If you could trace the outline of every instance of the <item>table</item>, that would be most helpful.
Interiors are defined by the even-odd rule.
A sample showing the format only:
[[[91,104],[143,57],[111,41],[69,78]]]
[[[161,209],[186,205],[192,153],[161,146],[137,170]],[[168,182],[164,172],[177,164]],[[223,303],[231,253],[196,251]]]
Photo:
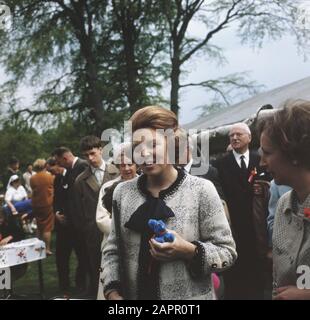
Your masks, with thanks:
[[[36,238],[32,238],[12,243],[0,247],[0,269],[6,268],[18,265],[35,261],[38,261],[38,270],[39,280],[40,294],[43,299],[44,297],[44,291],[43,274],[42,265],[41,261],[46,258],[46,248],[44,242]]]

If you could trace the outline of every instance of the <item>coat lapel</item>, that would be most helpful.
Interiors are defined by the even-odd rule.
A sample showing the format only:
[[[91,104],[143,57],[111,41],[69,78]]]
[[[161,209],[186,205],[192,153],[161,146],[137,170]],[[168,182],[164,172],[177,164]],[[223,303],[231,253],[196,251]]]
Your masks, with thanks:
[[[232,170],[233,170],[236,177],[240,182],[241,185],[245,185],[247,184],[242,174],[241,168],[239,166],[234,156],[233,152],[231,152],[229,157]],[[250,169],[250,163],[249,161],[248,172]]]
[[[105,169],[103,180],[103,184],[110,180],[112,180],[116,178],[119,174],[119,170],[113,165],[107,164],[106,167],[106,171]]]
[[[230,154],[229,159],[230,165],[232,169],[235,173],[236,175],[240,176],[240,168],[235,158],[233,153],[231,151]]]
[[[95,176],[92,172],[90,167],[89,167],[85,170],[84,175],[84,179],[91,189],[96,193],[100,191],[101,186],[99,186],[97,180]],[[119,171],[118,170],[115,166],[110,166],[112,165],[108,164],[104,173],[103,181],[102,185],[106,182],[115,178],[119,175]]]
[[[254,153],[250,151],[249,160],[249,167],[248,165],[249,174],[256,166],[257,168],[257,155],[256,157]]]
[[[97,182],[96,177],[93,175],[90,167],[88,167],[86,172],[85,173],[85,178],[86,182],[89,186],[94,192],[99,192],[100,188],[100,187]]]

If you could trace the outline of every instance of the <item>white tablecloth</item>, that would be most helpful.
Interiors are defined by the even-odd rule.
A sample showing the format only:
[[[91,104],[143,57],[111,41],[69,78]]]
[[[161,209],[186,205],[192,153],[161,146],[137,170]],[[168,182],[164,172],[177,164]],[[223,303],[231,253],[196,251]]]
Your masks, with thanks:
[[[22,264],[25,263],[40,260],[46,258],[46,248],[44,242],[36,238],[32,238],[12,243],[4,246],[0,246],[0,268],[4,268]]]

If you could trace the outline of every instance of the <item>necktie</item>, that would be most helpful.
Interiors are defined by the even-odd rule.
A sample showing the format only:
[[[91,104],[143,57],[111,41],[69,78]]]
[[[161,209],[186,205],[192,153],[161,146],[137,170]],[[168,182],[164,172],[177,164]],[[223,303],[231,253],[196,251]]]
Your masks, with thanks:
[[[247,168],[244,158],[245,160],[245,156],[242,155],[240,158],[241,160],[241,168],[242,176],[243,176],[246,181],[247,179]]]
[[[245,160],[245,156],[242,155],[240,158],[241,160],[241,168],[243,172],[246,172],[247,168],[246,164],[244,158]]]
[[[98,169],[96,169],[95,172],[95,176],[99,186],[101,186],[101,185],[103,181],[103,174],[102,170]]]

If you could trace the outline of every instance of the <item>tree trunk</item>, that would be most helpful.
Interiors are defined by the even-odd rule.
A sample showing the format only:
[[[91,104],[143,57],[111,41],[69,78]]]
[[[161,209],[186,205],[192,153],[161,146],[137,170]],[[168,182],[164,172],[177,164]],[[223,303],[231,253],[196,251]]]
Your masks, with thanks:
[[[101,135],[103,128],[104,113],[100,85],[98,78],[96,55],[93,51],[94,47],[94,40],[92,31],[91,20],[91,13],[88,12],[86,8],[81,1],[72,6],[74,6],[76,15],[75,19],[72,17],[72,22],[75,29],[75,33],[80,45],[81,50],[81,54],[85,60],[86,82],[85,93],[85,108],[90,109],[90,116],[95,122],[94,134],[102,136]],[[87,21],[88,25],[88,33],[85,26],[86,23],[85,14],[88,16],[89,20]]]
[[[131,114],[132,114],[137,110],[142,107],[143,95],[143,91],[138,82],[138,70],[137,65],[135,61],[135,47],[134,49],[135,42],[134,35],[135,31],[132,22],[127,20],[127,26],[124,22],[122,25],[123,31],[124,49],[126,68],[127,86],[128,84],[127,92],[127,96]]]
[[[96,64],[96,60],[92,51],[93,46],[91,38],[85,34],[84,36],[80,38],[81,51],[86,62],[85,66],[86,72],[86,80],[88,85],[86,97],[86,106],[91,112],[91,116],[95,122],[94,134],[101,135],[103,129],[104,111],[103,113],[102,97],[100,89],[100,82],[99,84],[97,69]]]
[[[95,64],[87,62],[86,67],[87,77],[87,81],[89,86],[89,90],[87,98],[87,102],[88,106],[91,110],[92,116],[94,118],[95,122],[95,134],[100,135],[100,137],[103,129],[104,114],[103,109],[101,92],[100,91],[98,78]]]
[[[171,111],[173,111],[177,116],[178,118],[179,108],[180,110],[179,103],[179,99],[180,79],[180,66],[179,59],[175,57],[172,60],[172,68],[170,77],[171,79],[171,88],[170,97]]]
[[[128,101],[130,108],[130,113],[133,114],[137,110],[143,106],[145,94],[145,89],[139,84],[138,79],[139,78],[138,71],[138,66],[136,61],[135,52],[136,35],[137,33],[135,28],[134,21],[129,10],[126,8],[122,9],[121,20],[120,22],[122,30],[124,50],[127,85],[127,95]]]

